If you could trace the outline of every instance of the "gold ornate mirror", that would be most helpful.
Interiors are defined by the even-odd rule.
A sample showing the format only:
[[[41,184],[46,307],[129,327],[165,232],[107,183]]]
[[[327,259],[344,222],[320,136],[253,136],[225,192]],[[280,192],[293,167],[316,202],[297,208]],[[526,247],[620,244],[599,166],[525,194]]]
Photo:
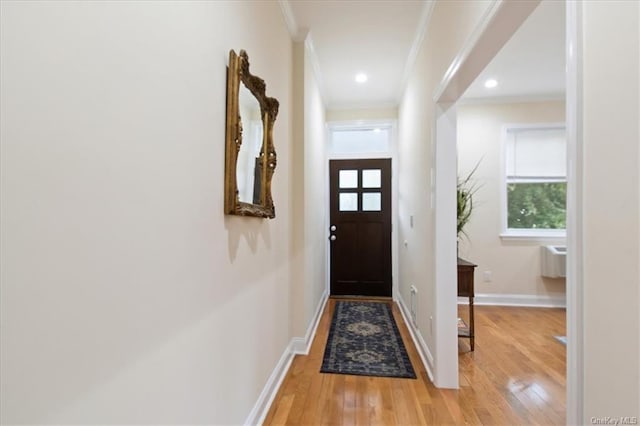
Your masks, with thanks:
[[[274,98],[267,97],[265,93],[266,87],[264,80],[250,73],[248,55],[243,49],[238,56],[232,49],[229,55],[229,64],[227,77],[226,137],[225,188],[225,213],[229,214],[270,218],[275,218],[275,210],[271,193],[271,181],[277,162],[272,136],[273,126],[278,112],[279,102]]]

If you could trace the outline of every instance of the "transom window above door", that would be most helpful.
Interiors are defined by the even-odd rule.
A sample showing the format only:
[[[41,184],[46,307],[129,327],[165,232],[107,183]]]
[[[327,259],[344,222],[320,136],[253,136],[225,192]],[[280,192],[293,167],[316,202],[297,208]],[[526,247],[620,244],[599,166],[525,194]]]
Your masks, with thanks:
[[[378,127],[335,129],[331,133],[330,151],[334,154],[378,153],[385,153],[390,151],[391,147],[390,145],[392,128],[388,125],[382,125]]]

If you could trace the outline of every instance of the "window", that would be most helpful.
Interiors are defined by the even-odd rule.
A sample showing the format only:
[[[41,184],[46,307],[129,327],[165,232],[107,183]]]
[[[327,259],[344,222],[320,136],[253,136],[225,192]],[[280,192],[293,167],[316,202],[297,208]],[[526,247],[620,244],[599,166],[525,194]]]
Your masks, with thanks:
[[[565,235],[566,221],[566,141],[564,125],[541,125],[539,126],[509,126],[504,129],[504,153],[503,216],[503,236],[532,237],[548,236],[561,237]]]
[[[363,169],[361,172],[361,180],[359,180],[359,170],[339,170],[339,177],[338,181],[339,193],[339,211],[359,211],[365,212],[370,211],[382,211],[382,203],[380,188],[381,188],[381,169]],[[358,205],[359,196],[361,199],[361,206],[359,210]]]
[[[332,130],[330,151],[335,154],[366,153],[387,153],[390,149],[391,127],[388,125],[377,127],[355,128],[336,129]]]

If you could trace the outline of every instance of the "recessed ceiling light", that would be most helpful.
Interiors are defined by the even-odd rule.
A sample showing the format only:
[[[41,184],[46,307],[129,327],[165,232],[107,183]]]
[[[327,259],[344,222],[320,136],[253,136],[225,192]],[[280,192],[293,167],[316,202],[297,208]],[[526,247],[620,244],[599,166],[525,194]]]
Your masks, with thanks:
[[[493,79],[489,79],[485,81],[484,86],[487,88],[495,88],[498,84],[497,80]]]
[[[355,81],[359,83],[363,83],[367,81],[368,78],[366,74],[362,73],[358,73],[355,77]]]

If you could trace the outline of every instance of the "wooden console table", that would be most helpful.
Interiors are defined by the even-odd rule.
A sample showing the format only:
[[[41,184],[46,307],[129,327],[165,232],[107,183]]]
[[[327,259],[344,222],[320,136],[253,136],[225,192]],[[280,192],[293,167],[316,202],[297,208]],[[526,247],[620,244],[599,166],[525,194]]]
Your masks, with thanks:
[[[469,297],[469,322],[468,326],[462,327],[458,327],[458,337],[469,338],[470,342],[471,351],[474,351],[474,269],[478,266],[461,258],[457,258],[457,275],[458,297]]]

